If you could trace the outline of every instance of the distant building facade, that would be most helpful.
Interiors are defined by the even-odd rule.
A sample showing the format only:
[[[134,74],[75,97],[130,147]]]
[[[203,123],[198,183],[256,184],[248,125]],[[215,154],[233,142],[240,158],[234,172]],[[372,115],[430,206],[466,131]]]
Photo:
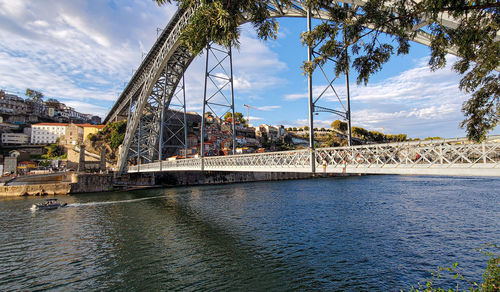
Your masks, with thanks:
[[[31,140],[31,144],[48,144],[55,143],[61,136],[65,135],[68,124],[58,123],[39,123],[37,124],[33,124],[32,127]]]
[[[76,124],[68,124],[65,130],[64,138],[62,142],[67,145],[78,145],[82,143],[84,138],[84,132],[83,128]]]
[[[29,141],[29,136],[28,134],[20,133],[2,133],[1,136],[1,141],[3,145],[20,145],[27,144],[31,141]]]
[[[85,141],[89,134],[94,134],[106,127],[103,125],[79,124],[51,123],[39,123],[32,125],[31,133],[31,144],[48,144],[55,143],[59,138],[63,144],[72,145],[76,145]]]

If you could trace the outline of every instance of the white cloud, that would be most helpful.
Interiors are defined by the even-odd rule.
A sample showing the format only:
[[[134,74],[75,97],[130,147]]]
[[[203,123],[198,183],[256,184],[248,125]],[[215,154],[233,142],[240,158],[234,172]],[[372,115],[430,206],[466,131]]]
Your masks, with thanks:
[[[18,0],[14,1],[10,0],[0,0],[0,14],[7,15],[11,15],[16,17],[22,15],[25,10],[26,2],[27,1],[22,0]]]
[[[306,98],[308,97],[308,94],[306,93],[297,93],[293,94],[288,94],[284,96],[284,99],[287,100],[294,100]]]
[[[280,109],[282,107],[278,105],[269,105],[267,106],[263,106],[257,107],[258,110],[265,111],[271,111],[276,109]]]
[[[0,88],[13,92],[23,92],[26,87],[39,89],[48,97],[73,101],[77,108],[92,110],[104,115],[123,87],[123,83],[129,80],[133,69],[137,67],[141,60],[141,44],[146,43],[148,48],[156,39],[156,27],[164,26],[176,8],[172,5],[160,8],[151,1],[124,0],[117,4],[97,0],[81,1],[70,1],[50,0],[42,1],[0,0],[0,77]],[[134,18],[136,10],[140,10],[148,16],[142,20]]]
[[[72,15],[63,14],[59,17],[65,22],[75,29],[81,32],[94,41],[98,44],[107,48],[111,47],[111,42],[106,36],[90,27],[87,23],[78,16]]]
[[[359,86],[351,85],[351,101],[353,126],[361,126],[371,129],[385,129],[391,131],[409,133],[414,136],[426,135],[425,132],[439,132],[438,128],[428,129],[434,125],[439,125],[441,133],[435,136],[443,136],[451,131],[452,135],[463,135],[463,131],[458,129],[458,125],[463,118],[461,111],[461,104],[467,99],[467,95],[459,91],[458,87],[460,76],[451,70],[451,65],[443,69],[433,72],[426,64],[425,59],[420,59],[415,68],[407,70],[396,76],[387,79],[381,82],[372,83],[365,86]],[[318,105],[337,108],[343,110],[339,104],[337,96],[329,89],[318,103]],[[334,88],[345,106],[345,86],[342,79]],[[307,93],[295,93],[283,96],[284,100],[290,101],[307,98]],[[316,98],[326,86],[326,84],[313,86],[313,93]],[[448,56],[448,64],[455,62],[456,57]],[[322,125],[319,120],[315,125]],[[332,115],[332,120],[338,118]]]

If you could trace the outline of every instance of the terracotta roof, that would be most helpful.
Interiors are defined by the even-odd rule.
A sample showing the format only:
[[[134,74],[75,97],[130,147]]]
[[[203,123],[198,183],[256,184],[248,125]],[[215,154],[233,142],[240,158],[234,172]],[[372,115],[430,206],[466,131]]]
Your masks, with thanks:
[[[104,125],[100,125],[82,124],[76,124],[58,123],[38,123],[32,125],[39,126],[65,126],[74,125],[80,127],[92,127],[100,129],[102,129],[106,126]]]
[[[81,127],[91,127],[95,128],[102,129],[106,126],[104,125],[100,125],[84,124],[74,124]]]
[[[70,124],[62,123],[36,123],[38,124],[33,124],[33,126],[67,126]]]

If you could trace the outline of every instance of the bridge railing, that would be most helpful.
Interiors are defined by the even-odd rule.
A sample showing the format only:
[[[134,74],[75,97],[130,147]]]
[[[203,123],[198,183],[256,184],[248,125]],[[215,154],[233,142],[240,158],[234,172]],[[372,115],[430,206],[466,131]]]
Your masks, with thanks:
[[[222,171],[294,172],[311,172],[311,157],[315,158],[316,172],[336,173],[340,172],[353,173],[385,173],[418,174],[500,175],[500,136],[491,136],[481,143],[473,143],[464,138],[454,139],[447,139],[364,145],[347,147],[320,148],[315,150],[313,156],[310,149],[303,149],[299,150],[210,157],[157,162],[135,166],[129,166],[128,172],[181,171],[193,170]]]
[[[464,138],[421,141],[366,145],[350,147],[322,148],[316,150],[315,155],[318,166],[325,166],[331,169],[332,167],[379,168],[494,168],[500,168],[500,136],[492,136],[481,143],[473,143]]]
[[[299,150],[276,152],[258,153],[224,156],[206,157],[204,166],[205,170],[216,170],[235,169],[249,171],[291,171],[302,172],[311,170],[311,152],[308,148]]]

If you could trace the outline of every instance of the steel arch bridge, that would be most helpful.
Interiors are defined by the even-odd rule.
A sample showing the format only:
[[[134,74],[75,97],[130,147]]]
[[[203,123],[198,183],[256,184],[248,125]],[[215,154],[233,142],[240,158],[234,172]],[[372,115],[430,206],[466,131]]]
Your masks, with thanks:
[[[179,89],[184,90],[184,72],[195,57],[181,44],[180,35],[189,22],[193,14],[200,4],[184,9],[178,9],[136,71],[106,117],[104,122],[127,119],[127,127],[124,140],[120,151],[118,163],[118,174],[128,171],[140,171],[131,167],[127,168],[128,161],[134,160],[145,165],[151,165],[157,161],[163,161],[162,155],[165,144],[163,137],[167,110],[173,106],[173,101]],[[272,17],[307,17],[309,24],[311,18],[327,18],[326,12],[322,11],[310,12],[301,1],[295,1],[293,5],[289,7],[284,5],[278,0],[274,0],[268,8]],[[432,36],[421,29],[430,23],[423,21],[412,29],[417,32],[413,41],[429,46]],[[321,149],[315,151],[312,146],[308,151],[310,167],[308,171],[317,172],[315,164],[317,153],[323,153]],[[440,20],[442,25],[453,28],[457,27],[458,22],[446,13],[442,13]],[[364,0],[342,0],[334,2],[363,6],[368,1]],[[184,104],[181,97],[181,107],[186,113],[185,96],[184,96]],[[204,170],[204,157],[199,160],[201,170]],[[208,48],[207,51],[207,62],[206,79],[208,74]],[[201,152],[203,156],[203,133],[202,134]],[[229,80],[232,89],[232,71]],[[233,121],[233,148],[235,130]],[[234,100],[230,107],[234,113]],[[310,119],[312,122],[311,105],[310,100]],[[199,162],[189,162],[186,158],[186,163],[195,164]],[[450,47],[449,52],[455,54],[454,50]],[[207,101],[203,100],[204,108]],[[498,168],[497,160],[494,167]],[[229,48],[229,58],[231,58],[231,53]],[[160,163],[161,170],[164,164]],[[204,121],[201,127],[203,131]],[[183,124],[185,130],[187,125]],[[310,127],[312,132],[314,127]],[[184,144],[188,143],[184,139]],[[204,111],[202,116],[204,120]]]

